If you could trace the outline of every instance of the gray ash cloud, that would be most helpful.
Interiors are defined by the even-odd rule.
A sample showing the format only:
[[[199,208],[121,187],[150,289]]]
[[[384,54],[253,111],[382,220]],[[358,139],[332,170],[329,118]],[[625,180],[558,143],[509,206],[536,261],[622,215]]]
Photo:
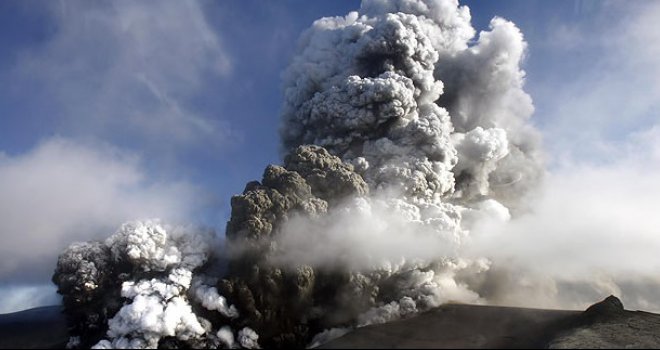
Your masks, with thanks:
[[[114,347],[301,347],[344,333],[351,328],[403,318],[449,301],[484,302],[479,290],[470,288],[470,283],[489,271],[489,259],[459,255],[474,225],[485,220],[506,221],[524,206],[524,198],[537,184],[542,173],[538,134],[528,122],[533,110],[531,99],[523,90],[524,72],[520,67],[527,46],[514,24],[498,17],[475,41],[468,8],[450,0],[404,0],[396,2],[364,0],[359,12],[316,21],[301,37],[300,46],[284,76],[285,91],[281,129],[283,165],[268,165],[260,182],[249,182],[242,194],[234,196],[223,248],[218,248],[209,235],[192,228],[171,226],[155,221],[127,223],[104,243],[75,244],[61,255],[53,280],[62,295],[79,346]]]

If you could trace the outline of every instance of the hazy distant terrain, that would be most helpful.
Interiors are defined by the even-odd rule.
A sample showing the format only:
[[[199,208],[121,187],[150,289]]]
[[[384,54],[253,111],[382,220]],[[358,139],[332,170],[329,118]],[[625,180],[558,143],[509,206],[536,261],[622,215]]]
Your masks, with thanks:
[[[611,297],[585,311],[546,310],[506,307],[455,304],[444,305],[414,317],[385,324],[363,327],[321,346],[323,348],[522,348],[660,348],[660,315],[637,311],[624,311],[618,299]],[[33,309],[16,313],[0,315],[0,348],[60,348],[67,343],[66,325],[59,306]]]

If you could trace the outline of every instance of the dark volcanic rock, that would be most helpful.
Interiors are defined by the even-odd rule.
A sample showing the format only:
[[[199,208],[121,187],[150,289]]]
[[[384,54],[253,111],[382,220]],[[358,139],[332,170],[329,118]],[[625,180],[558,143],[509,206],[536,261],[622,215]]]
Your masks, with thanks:
[[[602,301],[591,306],[567,329],[549,343],[547,347],[560,349],[575,348],[660,348],[660,315],[639,311],[631,311],[625,310],[620,300],[612,295]]]
[[[69,338],[67,331],[67,326],[62,306],[50,306],[37,308],[9,314],[0,314],[0,349],[55,349],[62,348],[66,345]]]
[[[415,317],[386,324],[364,327],[323,345],[321,348],[503,348],[660,348],[660,315],[645,312],[624,310],[622,302],[613,295],[591,306],[585,312],[573,311],[544,310],[502,307],[463,305],[445,305]]]
[[[624,315],[625,313],[624,307],[621,301],[616,297],[611,295],[602,301],[592,305],[583,313],[583,317],[589,320],[594,321],[598,319],[604,319]]]

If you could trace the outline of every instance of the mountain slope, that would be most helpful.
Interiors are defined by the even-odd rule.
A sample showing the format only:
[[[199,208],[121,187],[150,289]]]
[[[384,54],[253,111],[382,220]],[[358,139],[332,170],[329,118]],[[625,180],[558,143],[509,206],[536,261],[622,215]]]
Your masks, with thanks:
[[[68,339],[66,322],[60,306],[47,306],[14,313],[0,315],[0,349],[18,348],[23,349],[61,348],[67,343]]]
[[[504,307],[447,304],[412,318],[384,324],[364,327],[325,344],[320,348],[535,348],[660,348],[660,315],[637,311],[625,311],[620,301],[614,297],[609,297],[602,302],[595,304],[584,312],[576,311],[547,310]]]

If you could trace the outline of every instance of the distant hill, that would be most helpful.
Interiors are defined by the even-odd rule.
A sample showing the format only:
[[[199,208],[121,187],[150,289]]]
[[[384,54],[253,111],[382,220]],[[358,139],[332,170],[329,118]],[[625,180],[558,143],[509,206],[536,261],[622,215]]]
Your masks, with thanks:
[[[36,349],[63,348],[66,344],[68,340],[66,323],[61,306],[48,306],[7,314],[0,314],[0,349],[18,348],[23,349]]]

